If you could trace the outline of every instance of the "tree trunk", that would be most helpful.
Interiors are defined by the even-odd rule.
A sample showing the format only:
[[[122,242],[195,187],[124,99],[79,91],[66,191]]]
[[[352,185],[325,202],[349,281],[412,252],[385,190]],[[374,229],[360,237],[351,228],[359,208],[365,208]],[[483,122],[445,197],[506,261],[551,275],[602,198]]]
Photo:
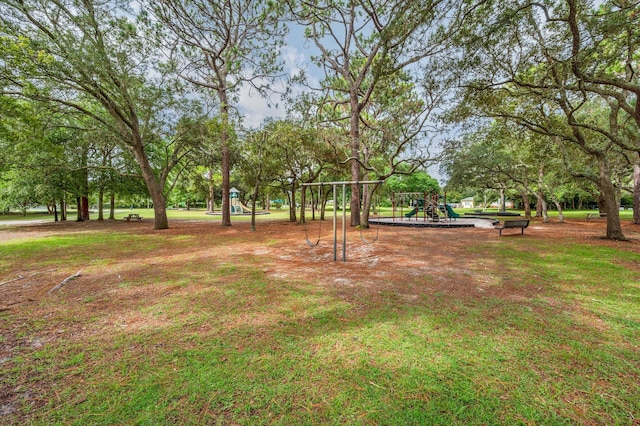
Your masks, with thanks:
[[[294,224],[297,220],[296,212],[295,199],[295,193],[296,187],[295,182],[291,184],[291,190],[289,196],[289,204],[290,222],[294,222]]]
[[[640,224],[640,151],[636,160],[633,166],[633,181],[634,185],[633,190],[633,224]]]
[[[561,203],[559,203],[553,196],[553,201],[558,211],[559,220],[560,224],[564,222],[564,218],[563,211]]]
[[[78,196],[76,196],[76,213],[77,211],[76,221],[79,222],[83,221],[82,208],[82,203],[81,201],[82,197]]]
[[[327,192],[326,194],[324,190],[321,190],[320,208],[320,220],[325,220],[326,205],[327,203],[328,194]]]
[[[221,147],[222,165],[222,226],[231,226],[230,197],[230,183],[231,151],[229,145],[229,110],[226,90],[223,89],[218,92],[221,104],[221,110],[222,128],[220,136]]]
[[[99,190],[98,197],[98,221],[103,221],[104,219],[104,210],[103,206],[104,198],[104,191],[102,188]]]
[[[162,187],[154,174],[147,157],[140,137],[138,135],[132,145],[133,154],[141,169],[142,175],[153,203],[154,217],[154,229],[160,230],[169,228],[168,217],[167,217],[165,200]]]
[[[109,220],[115,220],[115,193],[111,191],[110,198],[109,218]]]
[[[302,224],[306,223],[305,206],[306,208],[306,187],[302,187],[303,189],[301,193],[301,203],[300,209],[301,207],[300,218],[300,223]]]
[[[83,195],[81,198],[82,219],[85,221],[91,220],[90,219],[89,204],[89,200],[87,195]]]
[[[57,203],[55,199],[54,198],[53,204],[54,222],[58,222],[58,218]]]
[[[543,193],[539,192],[534,193],[537,201],[536,204],[536,213],[535,217],[543,217],[543,211],[546,206],[543,209],[543,204],[541,203],[541,199],[544,203],[544,198]]]
[[[616,191],[610,176],[608,163],[603,155],[598,157],[598,163],[600,175],[599,184],[600,190],[604,204],[604,210],[607,216],[607,225],[606,236],[608,239],[619,240],[624,240],[626,239],[622,231],[619,213],[619,208],[616,196]]]
[[[543,196],[541,192],[536,192],[535,194],[537,201],[537,206],[539,206],[540,210],[540,216],[536,215],[536,217],[542,217],[543,219],[543,223],[548,223],[549,221],[547,205],[546,201],[545,201]]]
[[[60,201],[60,205],[61,221],[66,221],[67,219],[67,211],[66,198],[66,194],[63,194],[63,195]]]
[[[363,185],[363,209],[362,213],[363,219],[361,225],[365,227],[365,228],[369,228],[369,221],[371,204],[372,204],[373,195],[379,184],[373,184],[371,188],[368,188],[369,185]]]
[[[81,171],[82,185],[82,189],[80,203],[80,207],[81,211],[79,213],[83,221],[87,221],[90,220],[89,209],[89,203],[88,199],[89,193],[89,185],[88,160],[88,148],[83,146],[82,153],[82,161],[83,167]]]
[[[357,93],[351,93],[351,118],[350,123],[351,155],[351,180],[357,183],[351,184],[351,198],[350,207],[351,213],[350,226],[360,226],[360,208],[361,200],[360,187],[357,182],[360,181],[361,170],[359,161],[360,157],[360,152],[359,109],[357,99]]]
[[[209,172],[208,193],[208,195],[207,212],[212,213],[215,211],[215,193],[214,176],[214,172],[212,167]]]
[[[256,203],[258,196],[260,181],[261,180],[257,179],[253,189],[253,193],[251,199],[251,231],[256,231]]]
[[[311,216],[312,221],[315,220],[316,220],[316,211],[318,206],[318,202],[316,197],[314,191],[311,191],[311,208],[312,218]]]
[[[606,214],[607,208],[605,199],[600,189],[599,192],[596,198],[599,213],[602,215]],[[600,188],[600,184],[597,186]]]
[[[523,189],[519,191],[522,199],[524,211],[525,213],[525,218],[530,219],[531,217],[531,210],[530,201],[528,193],[526,190],[527,189]]]

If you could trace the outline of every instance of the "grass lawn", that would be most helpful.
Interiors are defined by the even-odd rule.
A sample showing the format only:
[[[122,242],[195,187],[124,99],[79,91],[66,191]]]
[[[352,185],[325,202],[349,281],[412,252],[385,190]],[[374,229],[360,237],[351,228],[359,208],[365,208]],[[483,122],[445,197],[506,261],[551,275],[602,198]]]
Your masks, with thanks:
[[[440,229],[380,228],[376,244],[363,244],[356,229],[348,229],[348,262],[331,262],[331,225],[309,223],[310,232],[323,234],[320,245],[310,249],[304,242],[304,227],[281,220],[280,213],[261,217],[257,232],[251,232],[244,217],[229,228],[193,220],[195,212],[176,211],[170,230],[152,231],[149,212],[135,210],[146,218],[141,224],[115,221],[0,227],[0,424],[284,424],[442,425],[533,424],[637,425],[640,420],[640,228],[625,221],[624,229],[631,242],[603,241],[605,223],[577,217],[565,224],[533,222],[523,235],[500,236],[492,229]],[[59,290],[50,289],[80,271]]]
[[[169,219],[179,219],[221,221],[221,215],[207,215],[204,209],[170,209],[166,211]],[[53,216],[39,210],[37,211],[30,211],[25,215],[20,213],[0,214],[0,226],[4,222],[8,222],[36,220],[48,220],[53,221]],[[124,208],[115,210],[115,217],[118,221],[131,213],[136,213],[145,218],[150,219],[154,217],[154,210],[140,208],[132,209]],[[257,220],[262,221],[267,220],[288,219],[289,215],[288,206],[278,209],[272,208],[268,215],[258,215]],[[587,214],[597,214],[597,210],[567,210],[563,212],[566,219],[579,219],[586,218]],[[390,217],[394,214],[392,207],[381,207],[378,215]],[[232,221],[249,221],[251,217],[250,213],[245,215],[232,215]],[[630,220],[633,216],[633,210],[621,210],[620,217],[624,220]],[[472,214],[478,209],[468,209],[458,208],[453,210],[462,215],[466,213]],[[411,210],[405,205],[402,209],[398,208],[395,213],[397,217]],[[75,210],[68,210],[68,220],[73,221],[76,216]],[[549,218],[557,218],[559,213],[555,210],[549,210]],[[328,206],[326,213],[327,218],[331,218],[333,214],[332,206]],[[97,218],[97,212],[92,210],[91,215],[92,220]],[[508,211],[524,214],[524,210],[513,210]],[[498,209],[486,209],[487,212],[498,212]],[[307,209],[306,216],[311,218],[311,211]],[[105,208],[104,215],[108,218],[108,210]],[[377,213],[370,216],[376,217]],[[341,211],[337,215],[341,217]],[[301,213],[298,208],[297,214]]]

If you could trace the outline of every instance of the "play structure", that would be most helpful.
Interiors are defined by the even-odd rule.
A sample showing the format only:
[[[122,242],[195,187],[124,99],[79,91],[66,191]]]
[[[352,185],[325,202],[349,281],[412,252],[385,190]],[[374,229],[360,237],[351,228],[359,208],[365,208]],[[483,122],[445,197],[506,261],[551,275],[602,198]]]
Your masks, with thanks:
[[[346,263],[346,235],[347,219],[346,215],[347,205],[346,201],[347,199],[346,187],[349,185],[358,184],[366,185],[371,184],[379,185],[383,183],[382,179],[375,181],[347,181],[331,182],[309,183],[302,184],[303,188],[318,186],[321,188],[324,186],[331,186],[333,195],[333,261],[337,261],[337,243],[338,239],[337,230],[337,214],[338,186],[342,186],[342,204],[341,208],[342,214],[342,261]],[[318,245],[320,240],[320,228],[318,238],[315,242],[309,240],[309,236],[305,221],[305,236],[307,243],[310,247],[314,247]],[[364,243],[370,243],[368,242],[363,239]]]
[[[450,205],[446,203],[446,194],[440,196],[437,194],[433,194],[414,192],[399,192],[392,194],[393,222],[396,222],[396,217],[410,219],[435,222],[446,221],[454,221],[461,216],[454,211]],[[409,209],[406,213],[404,211],[405,207]]]
[[[235,188],[231,188],[229,192],[230,206],[230,213],[233,215],[242,215],[246,212],[250,213],[252,211],[245,206],[240,202],[239,195],[239,191]]]
[[[239,197],[240,191],[232,187],[229,192],[230,204],[230,211],[231,215],[251,215],[251,209],[243,204],[242,203]],[[256,212],[256,215],[260,215],[269,214],[269,212],[264,211]]]
[[[229,205],[230,215],[251,215],[252,210],[241,202],[239,197],[240,191],[235,188],[231,188],[229,192],[229,198],[230,202]],[[255,212],[256,215],[266,215],[271,213],[268,211],[260,210]],[[223,214],[219,211],[214,212],[207,212],[206,215],[219,215]]]

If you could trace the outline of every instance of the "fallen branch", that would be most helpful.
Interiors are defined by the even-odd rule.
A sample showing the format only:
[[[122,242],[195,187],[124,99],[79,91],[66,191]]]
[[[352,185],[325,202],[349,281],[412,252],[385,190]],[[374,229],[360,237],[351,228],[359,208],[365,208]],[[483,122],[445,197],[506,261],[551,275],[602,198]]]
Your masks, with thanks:
[[[61,282],[49,290],[49,294],[50,293],[57,290],[73,279],[81,276],[81,272],[83,271],[78,271],[77,273],[66,278]]]
[[[7,284],[24,279],[51,272],[54,272],[58,269],[50,269],[52,270],[48,270],[34,273],[30,275],[26,276],[19,275],[17,278],[0,283],[0,286]]]
[[[7,281],[0,283],[0,286],[7,284],[24,279],[25,277],[21,275],[20,274],[17,278]]]

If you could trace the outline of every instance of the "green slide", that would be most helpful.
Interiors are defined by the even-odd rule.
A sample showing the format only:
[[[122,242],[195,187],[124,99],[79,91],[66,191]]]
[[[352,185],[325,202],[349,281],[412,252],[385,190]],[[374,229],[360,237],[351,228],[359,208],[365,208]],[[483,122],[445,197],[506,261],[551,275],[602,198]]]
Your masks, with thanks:
[[[411,211],[405,214],[405,217],[409,218],[417,214],[418,212],[418,208],[416,207],[414,207]]]
[[[448,214],[448,217],[453,218],[458,218],[461,216],[453,210],[450,206],[451,205],[446,204],[445,206]]]

